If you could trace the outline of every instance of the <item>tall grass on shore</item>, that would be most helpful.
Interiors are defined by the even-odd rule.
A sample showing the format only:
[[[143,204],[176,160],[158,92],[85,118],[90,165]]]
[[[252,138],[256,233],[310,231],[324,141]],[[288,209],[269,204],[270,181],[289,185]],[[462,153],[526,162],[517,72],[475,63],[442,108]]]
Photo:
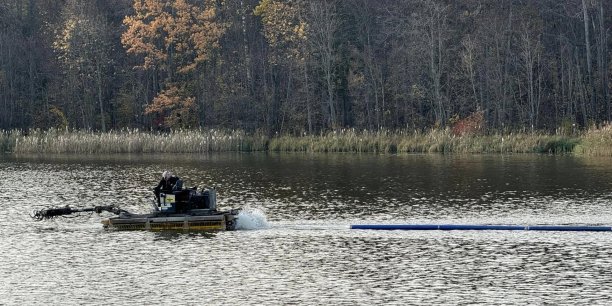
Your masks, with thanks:
[[[135,130],[124,130],[102,133],[87,131],[72,131],[68,132],[53,129],[48,131],[36,130],[30,131],[27,135],[18,131],[4,132],[0,137],[0,144],[3,144],[4,151],[9,151],[15,153],[50,153],[54,154],[63,153],[92,154],[125,153],[194,153],[232,151],[258,151],[265,150],[266,139],[256,135],[247,135],[241,131],[197,130],[174,131],[169,133],[154,133]]]
[[[0,130],[0,154],[13,152],[17,139],[21,133],[20,131],[14,130],[10,131]]]
[[[41,130],[33,130],[26,134],[21,131],[0,131],[0,152],[23,153],[66,153],[89,154],[130,153],[197,153],[231,151],[311,152],[400,153],[572,153],[601,156],[612,156],[612,125],[597,129],[592,129],[579,136],[554,135],[539,133],[520,133],[458,136],[447,130],[432,130],[428,132],[408,131],[359,131],[348,129],[317,135],[293,136],[283,135],[270,138],[261,134],[249,135],[242,131],[200,130],[175,131],[167,133],[158,133],[135,130],[124,130],[102,133],[89,131]]]
[[[612,156],[612,124],[608,124],[600,128],[591,128],[582,136],[581,141],[574,151],[576,154],[580,154],[592,156],[605,156],[609,157]]]
[[[269,151],[320,152],[358,152],[393,153],[564,153],[571,152],[578,141],[578,139],[567,136],[525,133],[503,135],[499,134],[489,135],[475,135],[457,136],[446,130],[433,130],[424,133],[420,132],[400,131],[396,132],[384,131],[371,132],[367,131],[360,132],[350,129],[330,133],[318,136],[306,136],[300,137],[282,136],[270,139]]]

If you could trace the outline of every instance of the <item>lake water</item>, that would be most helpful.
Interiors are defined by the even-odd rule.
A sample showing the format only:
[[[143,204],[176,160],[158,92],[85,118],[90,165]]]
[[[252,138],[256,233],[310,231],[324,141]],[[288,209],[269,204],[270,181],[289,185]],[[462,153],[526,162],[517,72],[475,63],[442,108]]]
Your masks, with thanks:
[[[483,155],[469,156],[417,155],[262,154],[172,155],[155,156],[125,155],[95,157],[81,156],[0,156],[0,305],[63,304],[147,305],[156,304],[274,305],[469,304],[604,304],[612,302],[612,232],[447,231],[376,231],[348,229],[350,224],[452,223],[469,224],[569,224],[612,225],[612,159],[535,155]],[[110,215],[89,215],[38,222],[28,217],[31,210],[54,206],[86,207],[114,203],[131,212],[148,212],[152,198],[152,189],[164,168],[173,170],[190,186],[215,186],[220,208],[246,207],[239,224],[244,230],[213,233],[172,233],[104,231],[99,220]]]

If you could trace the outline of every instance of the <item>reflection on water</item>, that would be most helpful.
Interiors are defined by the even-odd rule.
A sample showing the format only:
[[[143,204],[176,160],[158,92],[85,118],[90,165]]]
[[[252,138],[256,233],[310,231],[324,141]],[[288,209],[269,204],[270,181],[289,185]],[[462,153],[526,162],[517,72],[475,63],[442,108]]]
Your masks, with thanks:
[[[349,223],[482,223],[505,224],[611,224],[612,160],[532,155],[508,156],[377,155],[220,154],[216,155],[141,156],[119,155],[108,156],[0,157],[0,254],[4,260],[0,268],[0,304],[230,304],[606,304],[612,297],[612,240],[609,233],[551,232],[522,232],[350,231]],[[27,213],[44,207],[68,205],[82,207],[114,203],[131,212],[148,212],[154,187],[162,170],[171,168],[190,186],[214,186],[218,191],[220,208],[249,207],[266,216],[268,223],[254,226],[260,230],[210,233],[170,233],[103,231],[100,220],[107,215],[85,214],[77,218],[63,218],[34,223]],[[253,224],[263,220],[253,213]]]

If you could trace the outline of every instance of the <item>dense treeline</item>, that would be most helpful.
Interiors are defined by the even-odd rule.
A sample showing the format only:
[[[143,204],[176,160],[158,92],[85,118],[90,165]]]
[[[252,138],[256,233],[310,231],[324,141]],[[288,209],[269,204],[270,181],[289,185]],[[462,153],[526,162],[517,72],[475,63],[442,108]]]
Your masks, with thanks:
[[[104,131],[122,128],[224,128],[284,134],[317,133],[343,127],[372,130],[389,129],[422,129],[451,125],[459,119],[481,112],[489,130],[551,130],[600,124],[611,119],[612,58],[610,37],[612,0],[378,0],[89,0],[2,0],[0,10],[0,129],[57,128],[89,129]]]

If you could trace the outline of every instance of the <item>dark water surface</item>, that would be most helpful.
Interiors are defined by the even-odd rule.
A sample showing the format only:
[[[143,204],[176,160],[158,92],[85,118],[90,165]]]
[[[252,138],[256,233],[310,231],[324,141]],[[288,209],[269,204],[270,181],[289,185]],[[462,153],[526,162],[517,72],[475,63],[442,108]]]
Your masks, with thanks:
[[[530,155],[507,156],[375,155],[222,154],[218,155],[142,156],[138,155],[23,157],[0,156],[0,304],[117,304],[122,305],[181,304],[279,305],[464,304],[603,304],[612,302],[612,233],[468,231],[379,231],[349,230],[349,224],[366,223],[568,224],[612,225],[612,159]],[[31,221],[29,211],[46,207],[67,205],[82,207],[114,203],[131,212],[148,212],[151,200],[151,190],[163,169],[172,169],[191,186],[216,186],[221,208],[248,207],[242,226],[251,230],[213,233],[169,233],[104,231],[99,221],[106,216],[90,215],[39,222]],[[267,226],[261,222],[261,214],[267,215]]]

